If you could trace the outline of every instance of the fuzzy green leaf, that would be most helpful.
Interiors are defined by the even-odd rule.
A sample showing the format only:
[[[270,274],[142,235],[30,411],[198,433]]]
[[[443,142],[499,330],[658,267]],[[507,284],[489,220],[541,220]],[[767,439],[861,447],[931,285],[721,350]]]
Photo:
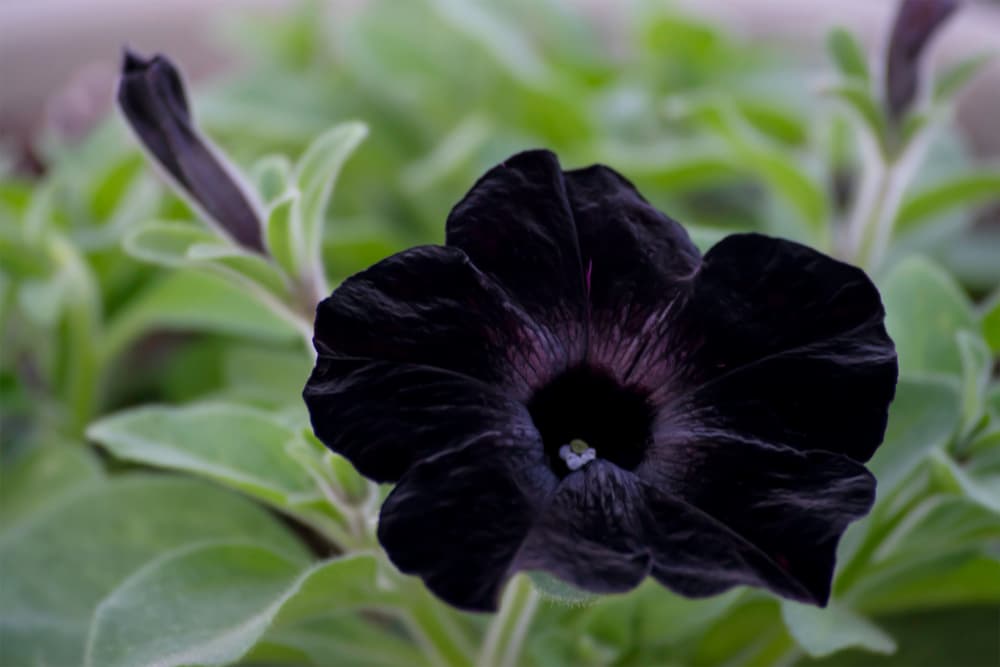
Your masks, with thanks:
[[[296,538],[269,513],[232,493],[204,483],[170,477],[135,474],[103,484],[88,485],[61,498],[0,532],[0,556],[4,582],[0,589],[0,641],[5,665],[81,665],[90,617],[99,600],[142,565],[172,549],[204,540],[244,540],[258,543],[303,563],[307,554]]]
[[[962,364],[955,336],[960,331],[974,331],[978,328],[971,305],[968,299],[951,276],[930,261],[919,257],[912,257],[898,263],[883,283],[883,299],[887,310],[886,321],[887,328],[896,345],[899,357],[901,373],[943,373],[960,376],[962,372]]]
[[[863,81],[868,81],[870,77],[867,60],[863,49],[851,33],[841,28],[836,28],[829,33],[827,40],[827,48],[838,68],[844,76],[857,78]]]
[[[890,636],[871,622],[835,601],[825,608],[820,608],[788,601],[782,601],[782,616],[789,631],[800,647],[811,657],[823,657],[847,648],[861,648],[872,653],[891,654],[896,650],[896,644]]]
[[[366,554],[347,556],[302,569],[302,563],[263,547],[234,543],[185,548],[168,553],[137,572],[102,601],[96,610],[88,644],[87,667],[180,667],[184,665],[222,665],[232,663],[247,653],[271,627],[277,628],[339,610],[378,604],[374,559]],[[170,632],[164,632],[164,621],[169,621]]]
[[[352,122],[339,125],[316,138],[309,146],[296,165],[293,179],[301,193],[302,237],[305,252],[319,254],[322,241],[326,210],[340,171],[346,161],[367,135],[368,129],[363,123]],[[303,260],[302,265],[308,264]]]
[[[895,222],[895,233],[909,233],[932,221],[937,217],[956,209],[975,206],[991,200],[1000,200],[1000,170],[981,169],[965,174],[955,176],[908,196],[901,206]]]
[[[292,506],[318,497],[316,487],[304,470],[286,455],[285,446],[297,437],[294,430],[266,412],[241,406],[217,403],[206,403],[182,407],[146,406],[125,411],[101,419],[88,428],[88,438],[100,443],[118,458],[148,465],[193,473],[215,480],[279,506]]]

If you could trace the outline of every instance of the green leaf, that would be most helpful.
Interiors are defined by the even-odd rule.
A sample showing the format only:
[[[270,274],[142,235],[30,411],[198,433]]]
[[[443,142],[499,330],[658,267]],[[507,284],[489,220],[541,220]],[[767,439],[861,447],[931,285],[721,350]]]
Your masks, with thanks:
[[[723,185],[739,181],[744,176],[729,153],[718,149],[710,150],[703,147],[691,147],[678,151],[667,144],[656,144],[644,146],[630,146],[614,143],[599,146],[599,152],[608,162],[637,180],[647,183],[652,187],[668,191],[684,191]]]
[[[368,133],[367,127],[361,123],[353,122],[340,124],[316,138],[309,146],[296,165],[293,179],[302,195],[301,202],[303,251],[318,254],[322,241],[326,210],[335,184],[341,169],[346,161]],[[304,258],[300,265],[308,265],[308,258]]]
[[[944,102],[953,96],[968,82],[981,71],[984,66],[994,59],[997,53],[983,53],[962,60],[935,76],[933,98],[937,102]]]
[[[983,225],[969,229],[966,233],[953,237],[935,247],[935,255],[945,268],[964,286],[971,290],[987,293],[1000,285],[1000,262],[995,261],[1000,254],[1000,230],[990,225]]]
[[[193,480],[134,474],[102,484],[92,484],[59,498],[0,533],[0,564],[5,582],[0,587],[0,640],[6,665],[81,665],[85,639],[92,612],[101,599],[140,566],[163,553],[194,542],[209,540],[242,540],[262,545],[304,563],[307,553],[297,539],[268,512],[230,492]]]
[[[990,411],[1000,419],[1000,381],[991,385],[987,392],[987,404]]]
[[[122,243],[126,253],[138,259],[163,266],[172,267],[184,266],[189,263],[188,250],[196,244],[218,242],[220,237],[205,229],[196,225],[180,221],[150,221],[136,227],[124,236]]]
[[[257,653],[268,646],[277,646],[296,651],[313,665],[349,665],[353,667],[428,667],[432,664],[424,652],[414,644],[395,634],[390,633],[355,613],[341,612],[311,619],[289,626],[275,627],[268,631],[263,640],[245,659],[250,664],[272,664]]]
[[[775,192],[778,197],[791,207],[808,231],[808,236],[803,239],[818,245],[826,244],[828,215],[828,200],[824,191],[802,167],[780,151],[756,150],[746,156],[746,168],[759,177]]]
[[[185,270],[173,272],[133,297],[127,304],[108,324],[102,343],[107,358],[113,358],[139,337],[153,330],[189,331],[207,331],[267,341],[289,343],[299,338],[298,332],[288,323],[240,289],[222,277],[202,271]]]
[[[882,614],[889,612],[941,606],[953,606],[963,604],[995,604],[1000,602],[1000,560],[973,551],[969,552],[952,553],[911,563],[904,567],[885,570],[872,577],[864,579],[851,591],[860,606],[870,613]]]
[[[224,380],[229,388],[226,395],[265,406],[281,407],[302,405],[301,393],[312,368],[313,361],[305,351],[295,351],[262,346],[231,345],[226,348],[223,364]]]
[[[414,162],[406,166],[400,176],[402,187],[409,193],[417,194],[439,183],[462,168],[469,168],[471,160],[486,142],[490,139],[493,127],[489,120],[478,114],[473,114],[463,119],[448,135],[441,139],[431,151]]]
[[[718,621],[744,597],[744,591],[733,591],[704,600],[694,600],[672,593],[653,581],[647,581],[636,591],[626,596],[598,597],[595,603],[586,609],[576,623],[559,622],[559,630],[576,636],[587,634],[608,645],[613,645],[622,653],[637,647],[649,648],[665,645],[674,645],[702,634],[709,625]],[[673,619],[667,628],[661,621],[665,618]]]
[[[289,282],[269,259],[255,253],[249,252],[237,246],[222,242],[210,242],[208,243],[196,243],[188,248],[186,258],[196,266],[218,270],[224,275],[231,275],[258,285],[279,298],[286,298],[289,293]]]
[[[515,77],[528,84],[543,82],[547,77],[546,64],[540,57],[521,25],[504,19],[489,3],[478,0],[431,0],[430,5],[443,19],[483,48]]]
[[[869,86],[860,82],[848,82],[827,88],[824,92],[842,101],[855,113],[857,117],[870,132],[878,145],[884,146],[887,132],[886,121],[881,107],[875,99]]]
[[[986,301],[981,318],[981,328],[983,337],[994,355],[1000,356],[1000,288]]]
[[[890,654],[896,650],[896,644],[891,637],[868,620],[835,601],[824,609],[788,601],[782,601],[782,616],[789,631],[801,648],[811,657],[823,657],[848,648],[861,648],[873,653]]]
[[[399,603],[399,592],[387,587],[380,587],[377,582],[378,562],[372,553],[358,552],[329,560],[314,566],[302,574],[297,591],[282,606],[275,620],[276,626],[291,626],[312,618],[345,610],[365,608],[372,609]]]
[[[881,568],[908,566],[922,559],[972,550],[981,550],[988,541],[1000,538],[1000,518],[992,507],[976,498],[964,496],[963,482],[957,479],[955,469],[944,454],[933,456],[930,465],[939,479],[935,484],[949,487],[947,491],[929,496],[905,515],[902,520],[884,539],[875,553],[868,575],[875,574]]]
[[[735,102],[737,108],[746,121],[758,131],[773,139],[780,141],[790,146],[803,146],[808,138],[808,128],[800,117],[788,111],[787,107],[779,103],[760,100],[749,100],[743,99]]]
[[[902,373],[942,373],[958,376],[962,374],[962,363],[955,335],[960,331],[975,331],[977,327],[969,300],[951,276],[929,261],[919,257],[911,257],[897,264],[883,283],[883,300],[887,311],[886,324],[889,333],[895,343]]]
[[[962,431],[967,434],[983,415],[985,408],[985,397],[992,370],[992,356],[985,342],[979,335],[965,331],[961,331],[956,335],[962,364]]]
[[[88,450],[79,444],[47,444],[36,446],[10,463],[4,461],[0,475],[3,481],[0,485],[0,526],[6,526],[47,504],[56,501],[65,494],[101,480],[102,474],[98,463]]]
[[[300,196],[298,191],[291,191],[273,204],[269,211],[265,227],[267,247],[271,255],[280,267],[290,276],[301,276],[303,267],[298,263],[303,253],[299,250],[305,241],[297,239],[296,235],[302,233],[300,217]]]
[[[693,658],[686,664],[704,665],[743,664],[742,657],[746,655],[749,647],[755,647],[763,639],[773,635],[776,630],[781,630],[780,613],[780,605],[776,599],[757,596],[746,599],[739,605],[730,610],[697,637],[697,645]],[[673,651],[669,649],[660,661],[654,664],[671,664]]]
[[[123,238],[123,247],[127,253],[139,259],[171,268],[193,267],[211,270],[242,283],[256,286],[283,300],[287,298],[288,284],[285,278],[267,258],[245,250],[197,226],[185,222],[150,221],[135,228]]]
[[[251,169],[250,176],[261,198],[265,205],[271,205],[286,191],[291,178],[292,166],[288,158],[282,155],[270,155],[258,160]]]
[[[265,412],[241,406],[211,403],[182,407],[146,406],[121,412],[95,422],[87,430],[88,437],[100,443],[118,458],[148,465],[193,473],[215,480],[281,507],[293,506],[319,498],[317,489],[305,471],[286,454],[285,447],[297,437],[296,432]]]
[[[869,463],[869,467],[879,481],[879,496],[886,496],[920,464],[929,453],[944,446],[958,429],[960,413],[960,399],[956,384],[945,379],[903,377],[898,383],[895,397],[890,409],[889,420],[884,440]]]
[[[856,78],[866,82],[870,79],[867,60],[864,50],[851,33],[841,28],[835,28],[829,34],[827,40],[827,48],[839,70],[844,76]]]
[[[895,222],[895,233],[909,233],[932,221],[943,214],[958,208],[969,208],[993,200],[1000,200],[1000,169],[980,169],[973,172],[958,175],[909,195],[902,204]]]
[[[693,117],[710,129],[729,147],[738,165],[745,174],[766,184],[777,200],[787,205],[796,216],[797,228],[803,230],[802,239],[821,246],[827,242],[828,202],[825,191],[816,183],[805,168],[783,151],[777,150],[757,136],[737,114],[728,100],[719,100],[713,97],[692,96],[691,98],[677,97],[666,102],[667,114]]]
[[[302,570],[301,563],[262,547],[240,544],[215,544],[177,550],[147,565],[112,592],[98,606],[89,638],[86,665],[101,667],[220,665],[236,661],[249,651],[270,627],[278,628],[341,609],[377,605],[380,601],[375,585],[375,563],[371,555],[363,554],[331,560]],[[163,632],[164,622],[169,622],[170,632]]]
[[[127,667],[201,665],[224,665],[238,660],[264,632],[295,584],[301,564],[261,547],[241,545],[214,545],[182,548],[153,561],[130,577],[97,606],[89,637],[84,665],[92,667]]]
[[[935,464],[941,468],[942,474],[950,475],[965,497],[985,509],[1000,517],[1000,471],[996,474],[982,477],[972,475],[945,453],[940,453],[935,459]],[[997,534],[1000,535],[1000,524],[997,524]]]
[[[1000,462],[1000,421],[994,413],[991,425],[977,434],[968,445],[967,451],[969,456],[973,458],[973,463],[979,464],[979,456],[995,458]]]

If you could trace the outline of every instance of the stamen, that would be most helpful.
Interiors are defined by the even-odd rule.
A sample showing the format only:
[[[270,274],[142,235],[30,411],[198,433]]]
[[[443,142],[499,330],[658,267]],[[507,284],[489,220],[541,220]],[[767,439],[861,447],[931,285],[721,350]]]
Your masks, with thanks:
[[[559,456],[563,459],[567,466],[571,471],[575,471],[581,468],[596,458],[596,450],[588,446],[585,441],[578,439],[573,439],[570,444],[562,445],[559,450]]]

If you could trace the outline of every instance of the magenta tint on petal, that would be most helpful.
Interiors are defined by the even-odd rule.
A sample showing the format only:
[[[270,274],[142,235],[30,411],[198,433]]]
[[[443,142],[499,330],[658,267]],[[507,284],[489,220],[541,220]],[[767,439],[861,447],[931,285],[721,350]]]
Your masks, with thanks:
[[[462,249],[477,267],[495,280],[530,317],[551,330],[558,331],[569,356],[580,358],[585,342],[586,316],[584,267],[581,262],[572,212],[567,198],[564,178],[557,157],[549,151],[528,151],[511,157],[485,174],[452,210],[446,222],[446,245]]]
[[[532,571],[544,571],[578,588],[597,593],[613,593],[627,591],[638,585],[649,574],[650,558],[642,531],[642,499],[639,479],[608,461],[596,460],[563,479],[545,508],[540,512],[516,562],[517,569]]]
[[[403,572],[419,576],[431,591],[454,607],[470,611],[496,611],[503,585],[514,572],[511,566],[542,505],[555,486],[555,478],[545,474],[539,465],[538,452],[528,447],[531,441],[505,442],[502,436],[483,434],[460,449],[425,460],[403,476],[382,507],[378,530],[379,539],[393,563]]]
[[[118,104],[125,118],[137,137],[176,184],[219,227],[241,245],[257,252],[264,252],[262,224],[250,197],[239,183],[239,178],[198,132],[191,116],[182,80],[176,68],[169,59],[159,54],[147,60],[126,49],[117,94]]]
[[[589,329],[587,359],[589,364],[608,370],[623,384],[655,387],[666,381],[671,369],[667,335],[673,314],[686,295],[686,281],[697,270],[701,255],[682,226],[650,205],[623,176],[607,167],[596,165],[588,168],[566,172],[566,187],[576,226],[582,259],[587,267]]]

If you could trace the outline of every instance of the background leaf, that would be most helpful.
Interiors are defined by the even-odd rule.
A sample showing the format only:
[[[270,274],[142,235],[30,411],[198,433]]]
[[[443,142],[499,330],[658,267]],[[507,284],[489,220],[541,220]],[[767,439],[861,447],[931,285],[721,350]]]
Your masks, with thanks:
[[[901,205],[895,224],[895,233],[909,233],[939,216],[953,210],[993,200],[1000,200],[1000,170],[980,169],[970,173],[951,176],[940,182],[909,195]]]
[[[235,539],[266,545],[289,558],[304,562],[306,553],[296,538],[269,513],[235,495],[193,480],[135,474],[105,483],[86,486],[4,527],[0,540],[0,567],[4,573],[4,585],[0,587],[0,640],[7,665],[78,665],[83,663],[84,643],[92,612],[101,598],[143,564],[168,551],[197,541]]]
[[[890,408],[890,416],[884,441],[870,462],[869,467],[879,481],[879,496],[887,495],[915,469],[931,452],[944,446],[958,429],[961,406],[960,396],[956,383],[940,378],[909,378],[903,377],[897,386],[895,398]]]
[[[232,543],[195,546],[170,552],[142,568],[102,600],[95,613],[88,645],[86,665],[96,667],[140,667],[148,665],[179,667],[192,664],[219,665],[233,663],[249,651],[270,627],[276,629],[345,609],[379,604],[379,596],[375,586],[375,560],[367,553],[336,559],[303,569],[302,563],[263,547]],[[162,619],[173,619],[169,632],[163,632]]]
[[[869,81],[868,63],[863,49],[851,33],[841,28],[836,28],[829,33],[827,40],[827,48],[838,68],[844,76],[855,77],[864,81]]]
[[[346,161],[368,133],[367,126],[361,123],[347,123],[337,126],[316,138],[309,146],[296,165],[293,177],[301,193],[302,243],[301,253],[318,251],[322,242],[326,210],[340,171]],[[308,265],[303,254],[301,266]]]
[[[961,289],[947,273],[926,259],[914,257],[900,262],[885,279],[883,287],[883,299],[886,309],[886,326],[895,344],[899,358],[901,373],[917,373],[921,372],[942,373],[958,376],[962,371],[962,364],[955,336],[960,331],[975,331],[977,327],[971,305]]]
[[[782,601],[782,616],[791,634],[806,653],[813,657],[823,657],[846,648],[861,647],[871,652],[887,654],[896,651],[896,644],[890,636],[871,622],[834,602],[824,609],[788,601]]]
[[[197,474],[216,480],[279,506],[297,505],[310,500],[318,500],[318,491],[304,469],[287,456],[285,447],[297,437],[297,433],[276,418],[262,411],[232,404],[208,403],[177,408],[164,406],[145,406],[106,417],[91,425],[87,432],[89,438],[100,443],[120,459]]]

